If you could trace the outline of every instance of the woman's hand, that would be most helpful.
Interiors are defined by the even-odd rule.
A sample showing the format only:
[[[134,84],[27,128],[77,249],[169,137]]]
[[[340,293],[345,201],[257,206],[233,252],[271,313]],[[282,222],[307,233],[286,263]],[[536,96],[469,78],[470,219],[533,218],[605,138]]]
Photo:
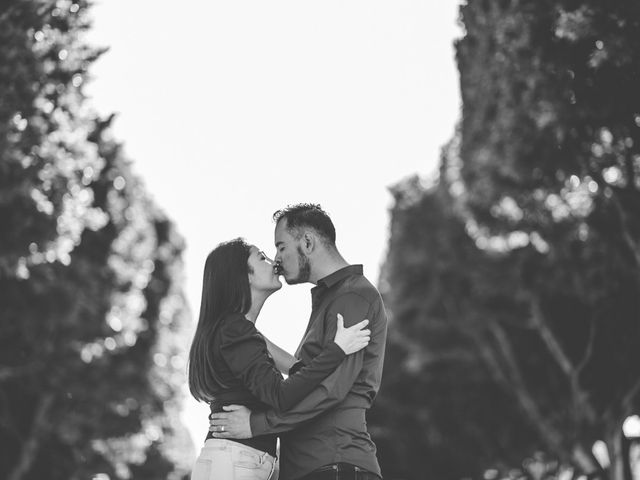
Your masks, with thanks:
[[[356,352],[367,346],[370,340],[370,329],[364,329],[370,321],[366,319],[348,328],[344,328],[344,320],[341,314],[337,314],[337,331],[334,340],[337,345],[348,355]]]

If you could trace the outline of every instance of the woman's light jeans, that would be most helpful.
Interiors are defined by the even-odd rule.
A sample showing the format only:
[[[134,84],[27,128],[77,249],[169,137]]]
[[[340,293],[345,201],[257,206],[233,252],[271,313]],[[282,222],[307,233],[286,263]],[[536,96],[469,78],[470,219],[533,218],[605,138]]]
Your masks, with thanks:
[[[265,452],[249,447],[237,442],[221,439],[207,439],[195,464],[191,476],[191,480],[277,480],[272,477],[275,466],[275,458]]]

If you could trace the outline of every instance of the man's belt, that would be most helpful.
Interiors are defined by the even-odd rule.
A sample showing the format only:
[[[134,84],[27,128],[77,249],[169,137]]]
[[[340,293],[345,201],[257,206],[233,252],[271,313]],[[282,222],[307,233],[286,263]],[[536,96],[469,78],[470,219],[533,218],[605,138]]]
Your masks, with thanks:
[[[381,480],[380,476],[362,468],[348,463],[334,463],[319,468],[302,478],[301,480]]]

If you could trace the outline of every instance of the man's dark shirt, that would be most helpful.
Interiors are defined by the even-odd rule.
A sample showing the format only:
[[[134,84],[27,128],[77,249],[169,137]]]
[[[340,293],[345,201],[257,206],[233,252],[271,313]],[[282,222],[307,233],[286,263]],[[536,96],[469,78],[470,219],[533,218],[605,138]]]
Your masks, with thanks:
[[[271,407],[279,411],[289,409],[309,393],[340,364],[346,355],[342,349],[333,341],[328,343],[322,353],[295,374],[283,379],[268,351],[264,337],[259,333],[254,324],[239,313],[223,318],[214,337],[211,347],[214,354],[214,366],[217,380],[214,390],[214,400],[210,403],[211,413],[222,412],[222,406],[232,404],[243,405],[252,410],[264,410]],[[276,456],[276,434],[267,434],[244,440],[236,441]],[[210,431],[206,439],[213,438]]]
[[[323,348],[335,336],[337,313],[343,315],[347,327],[366,319],[370,320],[371,341],[365,349],[346,357],[338,368],[305,398],[291,409],[284,413],[272,410],[251,413],[251,430],[253,435],[281,433],[281,478],[296,480],[322,466],[338,462],[350,463],[380,475],[380,470],[376,457],[376,448],[367,431],[365,413],[372,403],[380,385],[383,363],[387,329],[387,317],[379,292],[363,275],[362,265],[352,265],[339,270],[319,281],[317,286],[312,289],[312,313],[304,336],[296,355],[304,364],[308,364],[319,355]]]

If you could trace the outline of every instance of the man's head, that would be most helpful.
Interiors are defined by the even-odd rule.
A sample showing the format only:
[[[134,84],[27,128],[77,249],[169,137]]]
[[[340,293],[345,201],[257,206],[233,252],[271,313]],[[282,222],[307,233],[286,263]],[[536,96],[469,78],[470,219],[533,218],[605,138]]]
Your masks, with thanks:
[[[316,263],[324,258],[337,254],[335,228],[329,216],[319,205],[311,204],[297,204],[275,212],[272,217],[276,223],[275,234],[275,244],[277,252],[275,258],[282,268],[282,272],[288,284],[295,284],[314,281],[314,267]]]

